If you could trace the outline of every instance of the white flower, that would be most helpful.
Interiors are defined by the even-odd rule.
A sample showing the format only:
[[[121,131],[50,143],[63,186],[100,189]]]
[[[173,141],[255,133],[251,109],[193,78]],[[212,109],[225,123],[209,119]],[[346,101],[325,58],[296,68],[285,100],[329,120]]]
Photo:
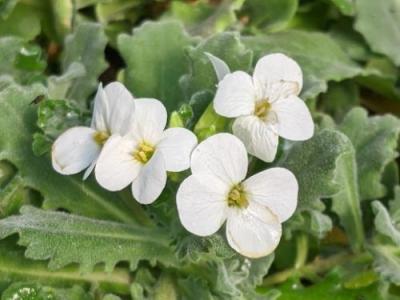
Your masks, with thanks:
[[[123,137],[112,137],[105,146],[98,160],[95,170],[95,176],[100,185],[109,190],[114,191],[120,190],[132,183],[132,192],[135,199],[142,204],[149,204],[156,200],[165,186],[167,177],[166,171],[178,172],[190,168],[190,155],[197,142],[195,135],[189,130],[182,128],[171,128],[164,131],[167,120],[167,111],[161,102],[155,99],[135,99],[136,108],[135,119],[133,129]]]
[[[243,71],[238,71],[225,75],[219,83],[214,100],[214,109],[220,115],[231,118],[237,118],[233,124],[233,133],[243,141],[248,152],[262,160],[268,162],[273,161],[276,155],[279,136],[289,140],[297,141],[306,140],[312,137],[314,130],[313,120],[308,109],[303,100],[297,97],[302,87],[302,73],[298,64],[290,58],[282,54],[273,54],[262,57],[257,63],[252,77]]]
[[[132,125],[135,111],[135,103],[133,97],[127,89],[120,82],[114,82],[107,85],[104,89],[100,83],[94,102],[94,108],[91,126],[86,128],[82,126],[70,128],[58,137],[54,143],[52,149],[52,164],[54,169],[58,172],[64,175],[69,175],[78,173],[87,168],[84,176],[84,180],[90,174],[103,147],[109,137],[115,134],[124,135],[129,131]]]
[[[191,159],[191,167],[192,175],[185,179],[180,186],[177,193],[177,206],[180,219],[184,227],[189,231],[200,236],[207,236],[216,232],[226,220],[226,234],[228,242],[233,249],[245,256],[255,258],[270,254],[278,245],[281,235],[281,223],[288,219],[294,212],[297,204],[298,183],[295,177],[289,170],[281,168],[272,168],[256,174],[245,180],[248,164],[246,149],[242,142],[232,134],[221,133],[213,136],[200,143],[193,152]]]

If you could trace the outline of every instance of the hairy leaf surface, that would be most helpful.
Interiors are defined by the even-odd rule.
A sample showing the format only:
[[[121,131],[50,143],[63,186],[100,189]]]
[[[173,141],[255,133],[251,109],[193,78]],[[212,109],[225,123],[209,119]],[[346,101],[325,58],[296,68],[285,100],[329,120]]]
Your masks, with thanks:
[[[63,72],[71,72],[72,65],[79,63],[84,67],[84,76],[77,77],[69,86],[66,94],[66,98],[74,100],[84,108],[86,107],[86,98],[94,92],[98,84],[97,80],[101,73],[106,69],[107,65],[104,58],[104,52],[107,41],[105,34],[101,26],[95,23],[84,22],[78,25],[73,33],[67,36],[65,40],[65,49],[63,53],[62,64],[62,68]]]
[[[398,67],[400,64],[400,53],[398,50],[400,43],[400,6],[397,0],[374,1],[366,0],[355,0],[357,13],[355,27],[365,38],[372,49],[377,52],[388,56]]]
[[[358,172],[359,191],[362,200],[367,199],[375,199],[384,196],[386,192],[385,188],[381,182],[383,173],[385,166],[397,157],[397,150],[396,152],[398,138],[400,131],[400,120],[392,115],[368,117],[366,109],[360,108],[355,108],[348,113],[338,128],[347,135],[352,142],[356,152],[356,156]]]
[[[162,22],[147,22],[140,27],[135,29],[132,36],[125,34],[118,37],[118,47],[127,65],[125,76],[125,83],[135,97],[151,97],[162,101],[169,111],[177,108],[178,104],[184,100],[182,92],[177,86],[178,81],[181,76],[187,72],[187,61],[184,51],[186,47],[192,44],[192,38],[187,35],[181,24],[175,21],[166,21]]]
[[[106,272],[111,272],[117,263],[121,261],[129,261],[131,271],[136,269],[139,260],[147,260],[154,264],[158,261],[168,265],[174,262],[174,257],[169,246],[168,236],[164,232],[137,226],[97,220],[65,213],[45,211],[25,205],[21,210],[21,215],[9,217],[0,221],[0,238],[4,238],[15,233],[19,234],[20,238],[18,244],[28,247],[24,255],[30,259],[43,260],[49,259],[49,268],[55,270],[72,263],[78,263],[82,272],[90,272],[98,263],[104,263]]]
[[[92,273],[82,274],[76,266],[70,266],[57,270],[49,270],[46,262],[43,261],[33,260],[24,257],[24,248],[15,245],[15,239],[8,238],[0,242],[0,291],[2,291],[14,282],[34,282],[45,285],[63,286],[66,287],[76,285],[88,287],[92,284],[96,285],[101,289],[104,287],[111,291],[119,291],[122,293],[127,293],[129,289],[129,285],[131,280],[128,271],[118,267],[114,269],[112,273],[106,273],[96,268]]]

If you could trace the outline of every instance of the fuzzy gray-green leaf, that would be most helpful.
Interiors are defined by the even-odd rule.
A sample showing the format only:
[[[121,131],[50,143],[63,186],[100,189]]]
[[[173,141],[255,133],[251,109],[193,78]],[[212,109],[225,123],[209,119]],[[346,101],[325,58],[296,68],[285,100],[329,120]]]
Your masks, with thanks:
[[[175,110],[184,99],[183,94],[177,85],[179,78],[188,71],[187,66],[187,62],[184,51],[186,47],[192,44],[192,38],[187,35],[181,24],[175,21],[166,21],[162,22],[147,22],[133,31],[133,35],[121,34],[118,39],[118,47],[127,65],[125,83],[135,97],[150,97],[155,98],[163,102],[169,111]]]
[[[398,0],[370,1],[372,0],[356,0],[356,8],[357,14],[355,27],[364,37],[372,49],[377,52],[388,56],[398,66],[400,66],[400,53],[399,49],[400,41],[400,6]]]
[[[108,221],[104,221],[58,212],[45,211],[25,205],[21,210],[21,215],[9,217],[0,221],[0,238],[4,238],[15,233],[19,234],[19,245],[27,247],[25,254],[29,258],[39,260],[49,259],[49,268],[58,269],[72,263],[78,263],[83,272],[90,272],[98,263],[104,263],[106,271],[111,272],[117,263],[123,261],[129,262],[131,270],[135,269],[139,261],[147,260],[154,264],[158,261],[170,266],[174,261],[174,256],[169,244],[169,238],[165,233],[156,229],[149,229],[138,226],[122,224]]]
[[[358,172],[359,189],[361,200],[368,199],[375,199],[384,196],[386,192],[385,188],[381,182],[383,173],[385,166],[397,157],[397,148],[398,138],[400,131],[400,123],[399,119],[391,115],[368,117],[366,109],[361,108],[353,108],[345,117],[339,128],[342,132],[346,134],[352,142],[356,152],[356,156]]]
[[[98,84],[97,80],[100,75],[107,67],[104,56],[104,52],[107,41],[105,34],[101,26],[95,23],[84,22],[78,25],[73,33],[67,36],[65,40],[65,48],[63,53],[62,66],[63,72],[71,72],[72,65],[78,63],[84,67],[84,74],[81,72],[83,76],[77,78],[70,83],[66,94],[66,98],[75,100],[78,103],[83,107],[86,107],[86,101],[88,96],[94,92]]]

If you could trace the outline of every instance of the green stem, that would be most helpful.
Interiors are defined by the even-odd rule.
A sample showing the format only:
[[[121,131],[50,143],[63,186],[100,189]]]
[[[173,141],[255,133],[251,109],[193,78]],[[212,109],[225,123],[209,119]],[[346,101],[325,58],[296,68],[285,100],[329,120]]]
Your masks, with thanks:
[[[269,276],[264,279],[263,286],[269,286],[281,283],[285,281],[291,277],[295,274],[300,276],[310,274],[323,273],[328,271],[334,267],[345,263],[352,262],[367,262],[371,261],[372,257],[368,252],[357,254],[350,254],[346,252],[331,256],[325,259],[318,257],[312,262],[301,267],[297,269],[296,268],[292,268],[273,274]]]
[[[305,233],[300,233],[296,240],[297,246],[297,253],[296,260],[294,265],[294,269],[298,269],[302,268],[305,264],[307,260],[308,254],[308,237]]]

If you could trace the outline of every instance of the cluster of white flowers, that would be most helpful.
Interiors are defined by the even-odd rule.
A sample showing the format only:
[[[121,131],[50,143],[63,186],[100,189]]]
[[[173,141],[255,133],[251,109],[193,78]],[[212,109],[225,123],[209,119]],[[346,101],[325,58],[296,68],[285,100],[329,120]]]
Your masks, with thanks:
[[[172,128],[164,130],[167,120],[167,112],[160,100],[144,98],[134,99],[130,93],[121,83],[113,82],[104,88],[100,85],[96,94],[91,127],[77,127],[71,128],[58,137],[52,148],[52,160],[54,169],[60,173],[66,175],[75,174],[87,168],[84,177],[85,179],[94,168],[96,178],[99,184],[110,191],[118,191],[132,183],[132,193],[137,201],[144,204],[149,204],[156,200],[166,185],[167,171],[182,171],[190,167],[190,155],[197,142],[195,135],[189,130],[182,128]]]
[[[167,121],[167,112],[162,103],[155,99],[135,99],[121,83],[114,82],[103,88],[100,84],[95,98],[93,117],[91,127],[74,127],[61,134],[53,145],[52,160],[54,169],[61,174],[75,174],[85,169],[84,179],[94,170],[96,179],[100,185],[111,191],[121,190],[130,184],[134,198],[142,204],[149,204],[156,200],[166,185],[167,171],[178,172],[191,168],[192,174],[181,183],[176,198],[180,220],[187,230],[199,236],[207,236],[216,233],[225,221],[227,241],[233,249],[245,256],[254,258],[267,255],[275,249],[281,237],[281,224],[293,214],[297,205],[298,184],[296,178],[289,170],[281,168],[271,168],[246,179],[248,164],[248,153],[264,161],[271,162],[276,156],[279,136],[291,140],[305,140],[313,136],[314,126],[309,110],[302,100],[297,97],[302,87],[302,72],[296,62],[282,54],[268,55],[260,59],[256,65],[253,77],[241,71],[231,73],[225,62],[207,53],[213,64],[220,82],[214,100],[215,111],[224,117],[235,118],[232,130],[234,135],[227,133],[216,134],[197,145],[197,137],[190,131],[183,128],[165,128]]]

